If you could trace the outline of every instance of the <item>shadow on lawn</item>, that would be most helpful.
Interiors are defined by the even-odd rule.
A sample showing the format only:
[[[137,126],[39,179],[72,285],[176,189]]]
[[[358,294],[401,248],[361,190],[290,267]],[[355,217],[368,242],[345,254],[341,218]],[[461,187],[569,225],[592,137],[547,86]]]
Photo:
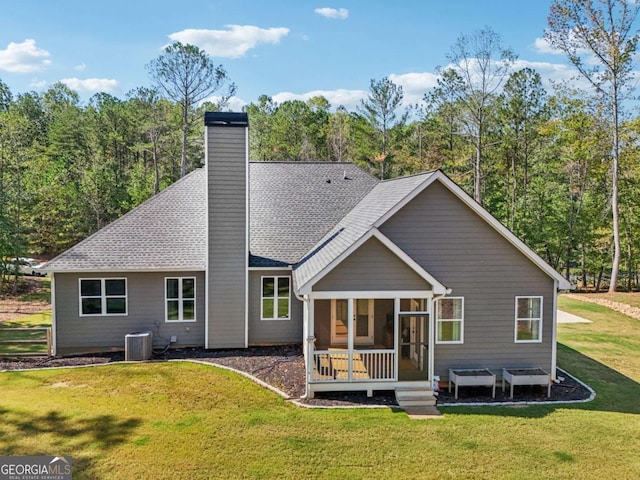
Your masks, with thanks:
[[[33,455],[60,455],[72,457],[74,478],[100,478],[95,470],[95,461],[108,450],[128,441],[130,437],[141,423],[140,419],[120,419],[113,415],[100,415],[79,419],[73,419],[54,410],[42,415],[34,414],[23,411],[15,411],[0,407],[0,438],[3,444],[0,453],[4,456]],[[34,436],[41,436],[43,440],[43,451],[34,451],[27,441]]]
[[[478,408],[483,408],[482,414],[531,418],[538,418],[543,417],[558,409],[574,409],[635,414],[640,414],[640,404],[638,400],[640,396],[640,384],[634,380],[607,366],[563,344],[558,343],[558,366],[588,385],[596,392],[596,397],[593,401],[582,403],[567,403],[532,405],[523,407],[517,406],[491,407],[452,407],[445,411],[458,414],[478,414]],[[516,391],[514,400],[518,400]]]

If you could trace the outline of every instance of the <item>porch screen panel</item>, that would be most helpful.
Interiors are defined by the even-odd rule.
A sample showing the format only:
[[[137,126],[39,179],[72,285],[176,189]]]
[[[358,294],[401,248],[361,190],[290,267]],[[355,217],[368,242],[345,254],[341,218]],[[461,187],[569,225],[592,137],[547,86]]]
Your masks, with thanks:
[[[337,337],[347,337],[348,331],[348,300],[344,299],[337,299],[335,302],[335,333]]]
[[[357,299],[356,304],[357,319],[356,324],[356,336],[363,337],[369,336],[369,324],[368,326],[369,318],[369,299]]]

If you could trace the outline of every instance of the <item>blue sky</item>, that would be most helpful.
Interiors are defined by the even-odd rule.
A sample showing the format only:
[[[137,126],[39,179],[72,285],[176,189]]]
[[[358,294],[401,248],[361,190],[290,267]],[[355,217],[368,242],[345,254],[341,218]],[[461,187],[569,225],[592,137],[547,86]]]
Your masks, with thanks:
[[[498,0],[346,1],[302,0],[294,1],[198,0],[140,2],[135,0],[96,2],[69,0],[0,0],[0,77],[15,94],[32,90],[41,91],[56,81],[62,81],[79,92],[85,101],[96,91],[105,91],[123,99],[132,88],[151,85],[145,65],[160,54],[162,47],[175,40],[195,44],[209,52],[237,85],[237,96],[232,105],[236,109],[266,93],[278,101],[324,94],[334,107],[342,104],[353,109],[367,92],[370,80],[387,76],[404,87],[406,103],[417,102],[435,83],[435,67],[447,65],[447,55],[458,36],[489,26],[500,35],[505,46],[510,46],[519,56],[518,68],[532,66],[547,80],[569,78],[571,73],[563,56],[549,51],[542,39],[551,0]]]

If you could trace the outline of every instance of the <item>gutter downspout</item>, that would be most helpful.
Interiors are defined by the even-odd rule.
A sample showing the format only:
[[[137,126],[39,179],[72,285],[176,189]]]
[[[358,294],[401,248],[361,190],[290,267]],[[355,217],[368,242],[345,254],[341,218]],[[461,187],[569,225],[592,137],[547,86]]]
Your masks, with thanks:
[[[438,391],[434,388],[435,358],[435,339],[436,331],[435,333],[436,324],[435,317],[436,303],[439,299],[444,298],[452,293],[452,289],[447,287],[445,293],[436,295],[433,296],[431,302],[431,312],[429,316],[429,370],[428,374],[430,383],[433,390]]]
[[[50,272],[51,278],[50,290],[51,298],[52,320],[52,349],[51,353],[54,358],[57,354],[57,338],[56,315],[56,302],[55,279],[55,272]]]
[[[296,299],[303,303],[303,350],[305,369],[305,393],[299,398],[304,399],[309,398],[309,364],[311,356],[311,349],[315,342],[315,336],[309,332],[309,318],[310,300],[309,295],[305,295],[301,296],[294,291],[294,295]]]
[[[551,380],[555,382],[557,378],[557,305],[558,291],[559,285],[557,279],[554,283],[554,289],[552,311],[552,336],[551,343],[552,341],[551,376]]]

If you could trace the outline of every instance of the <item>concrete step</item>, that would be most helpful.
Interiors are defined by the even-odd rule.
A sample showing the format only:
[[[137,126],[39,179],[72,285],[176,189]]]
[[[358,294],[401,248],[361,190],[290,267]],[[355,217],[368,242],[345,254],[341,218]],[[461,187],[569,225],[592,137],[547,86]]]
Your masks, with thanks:
[[[410,407],[423,407],[434,406],[436,405],[436,401],[435,397],[431,396],[426,398],[421,399],[403,400],[402,401],[398,400],[398,403],[401,408]]]
[[[424,408],[436,406],[436,399],[432,389],[428,382],[407,382],[404,384],[396,386],[395,391],[396,399],[400,407],[406,410],[408,408]]]
[[[420,420],[429,419],[436,419],[443,418],[442,413],[434,406],[430,406],[426,407],[409,407],[404,409],[410,419]]]
[[[431,384],[427,380],[423,381],[399,381],[395,383],[395,390],[408,389],[412,390],[418,388],[431,389]]]
[[[421,390],[419,391],[396,391],[396,398],[401,401],[408,400],[417,400],[422,399],[435,398],[433,391]]]

